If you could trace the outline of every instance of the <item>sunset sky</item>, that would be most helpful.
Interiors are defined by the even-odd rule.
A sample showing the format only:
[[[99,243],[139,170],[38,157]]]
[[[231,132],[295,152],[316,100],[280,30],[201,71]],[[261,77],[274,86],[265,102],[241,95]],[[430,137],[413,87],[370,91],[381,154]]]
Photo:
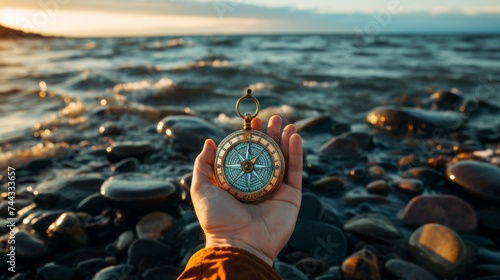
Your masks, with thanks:
[[[500,33],[500,2],[495,0],[438,0],[373,0],[367,1],[307,0],[246,0],[224,1],[152,0],[0,0],[0,24],[33,32],[51,35],[74,36],[137,36],[160,35],[205,34],[289,33],[342,33],[365,32],[408,33]]]

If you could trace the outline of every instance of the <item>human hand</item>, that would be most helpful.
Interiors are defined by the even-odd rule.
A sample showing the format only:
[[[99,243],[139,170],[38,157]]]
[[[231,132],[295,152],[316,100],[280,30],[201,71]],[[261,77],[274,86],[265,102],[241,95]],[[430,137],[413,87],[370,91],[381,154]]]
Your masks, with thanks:
[[[215,177],[213,164],[215,159],[216,145],[212,140],[206,140],[203,150],[196,159],[194,166],[193,177],[191,188],[191,196],[197,217],[206,237],[206,247],[228,246],[241,248],[254,254],[272,266],[273,261],[289,239],[295,226],[301,202],[302,182],[302,167],[303,159],[301,138],[296,132],[295,125],[287,125],[281,135],[281,143],[278,143],[282,121],[279,116],[273,116],[269,121],[267,132],[280,146],[287,164],[287,171],[282,185],[276,193],[268,199],[257,204],[249,204],[240,202],[227,192],[218,186]],[[262,130],[262,121],[256,117],[252,122],[252,129],[257,130]]]

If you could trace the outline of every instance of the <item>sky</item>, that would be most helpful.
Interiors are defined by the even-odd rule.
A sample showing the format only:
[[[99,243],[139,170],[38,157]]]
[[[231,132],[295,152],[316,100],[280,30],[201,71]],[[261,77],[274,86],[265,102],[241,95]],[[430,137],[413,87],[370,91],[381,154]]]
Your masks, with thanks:
[[[391,33],[500,33],[500,1],[496,0],[354,0],[347,1],[331,0],[215,0],[24,0],[0,0],[0,24],[26,31],[41,33],[47,35],[79,37],[138,36],[212,34],[300,33],[362,33],[366,34]]]

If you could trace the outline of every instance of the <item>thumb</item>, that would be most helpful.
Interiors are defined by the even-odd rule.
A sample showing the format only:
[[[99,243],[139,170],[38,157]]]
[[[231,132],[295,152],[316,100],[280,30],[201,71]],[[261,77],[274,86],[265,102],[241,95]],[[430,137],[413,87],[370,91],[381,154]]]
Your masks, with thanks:
[[[213,140],[207,139],[201,152],[196,159],[194,164],[193,173],[193,179],[191,189],[191,196],[194,197],[202,195],[205,191],[203,190],[210,185],[214,183],[214,170],[213,163],[214,165],[216,146]]]

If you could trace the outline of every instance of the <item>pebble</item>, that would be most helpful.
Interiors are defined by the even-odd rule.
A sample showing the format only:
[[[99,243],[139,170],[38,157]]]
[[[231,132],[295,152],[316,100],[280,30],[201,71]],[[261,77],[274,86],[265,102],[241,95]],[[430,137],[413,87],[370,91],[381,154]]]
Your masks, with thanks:
[[[313,220],[320,221],[325,214],[325,210],[322,203],[319,198],[319,197],[313,194],[309,193],[303,193],[302,200],[298,216],[298,219]]]
[[[172,227],[175,221],[173,217],[167,213],[161,212],[152,212],[142,217],[139,221],[136,226],[136,231],[139,238],[147,239],[158,240],[162,233]]]
[[[443,175],[434,169],[429,167],[413,167],[404,172],[401,176],[402,178],[409,179],[417,179],[423,182],[424,185],[429,186],[436,186],[438,183],[443,181]]]
[[[70,212],[67,212],[60,215],[48,228],[46,232],[49,239],[55,240],[65,244],[72,248],[75,248],[87,246],[88,242],[88,237],[82,225],[78,216],[74,213]]]
[[[368,114],[366,120],[369,124],[386,130],[391,132],[400,133],[404,133],[408,132],[420,134],[423,133],[432,133],[436,128],[446,132],[453,131],[461,127],[464,121],[464,117],[460,113],[449,111],[434,111],[422,109],[415,109],[402,107],[398,108],[390,106],[382,106],[371,110]]]
[[[134,241],[134,234],[132,230],[127,230],[119,235],[119,236],[115,242],[114,245],[118,253],[119,252],[123,252],[127,250],[132,242]]]
[[[90,195],[84,199],[78,204],[76,208],[78,212],[84,212],[89,214],[93,216],[96,216],[100,214],[106,209],[110,206],[107,204],[107,200],[98,193],[95,193]]]
[[[85,260],[77,263],[77,271],[78,271],[80,275],[87,279],[93,276],[94,275],[100,270],[108,266],[110,264],[103,258],[90,258],[92,259]]]
[[[15,239],[15,249],[16,259],[25,261],[29,261],[41,259],[48,254],[48,249],[44,242],[27,232],[22,230],[18,230],[16,234]],[[10,251],[6,250],[12,245],[8,244],[9,234],[8,232],[5,236],[0,237],[1,251],[2,255],[5,255]]]
[[[73,207],[91,194],[98,193],[101,185],[105,180],[99,175],[91,175],[78,175],[74,177],[57,179],[55,180],[43,182],[36,187],[34,191],[35,197],[35,201],[38,207],[42,207],[48,209],[67,209]]]
[[[172,207],[180,199],[181,191],[179,187],[169,181],[162,181],[148,175],[137,173],[128,173],[114,176],[105,181],[102,185],[100,193],[104,197],[113,205],[119,207],[123,207],[128,209],[145,210],[158,210]]]
[[[386,181],[384,180],[377,180],[369,183],[366,187],[367,192],[371,193],[384,195],[388,193],[389,191],[389,189]]]
[[[23,219],[23,223],[28,229],[33,230],[38,233],[44,236],[46,235],[46,231],[49,227],[64,211],[38,211],[31,214],[27,217]]]
[[[92,279],[93,280],[105,280],[126,279],[135,279],[135,277],[131,276],[130,272],[131,273],[133,269],[133,266],[124,264],[120,264],[122,265],[117,265],[104,268],[97,272]]]
[[[316,259],[310,257],[306,257],[306,258],[300,260],[293,265],[305,274],[313,276],[319,276],[323,274],[327,267],[326,264]]]
[[[313,134],[315,135],[321,133],[328,133],[339,134],[349,130],[349,126],[342,126],[337,123],[331,116],[327,115],[318,116],[304,119],[294,122],[298,133]]]
[[[312,183],[312,188],[316,191],[320,192],[321,194],[328,195],[334,195],[339,194],[345,191],[345,183],[343,179],[339,177],[335,176],[327,176],[329,177],[324,177],[313,182]]]
[[[374,143],[374,138],[371,134],[359,131],[355,131],[355,132],[350,131],[343,134],[341,136],[348,139],[355,141],[361,149],[365,150],[369,150],[373,148],[374,148],[375,144]]]
[[[173,251],[171,247],[167,245],[155,240],[145,239],[137,239],[129,246],[128,253],[127,264],[139,269],[141,273],[150,268],[161,265],[174,265],[177,258],[177,256]]]
[[[112,171],[116,173],[129,173],[138,172],[140,168],[140,163],[136,158],[132,157],[121,160],[111,168],[111,172]]]
[[[191,172],[182,176],[181,180],[180,178],[180,183],[183,190],[181,200],[182,198],[182,201],[190,203],[191,202],[190,191],[193,173]]]
[[[440,278],[454,279],[455,277],[460,278],[467,274],[475,261],[475,254],[472,247],[466,245],[462,239],[452,230],[444,226],[437,224],[427,224],[414,231],[409,240],[409,250],[411,255],[416,262]]]
[[[424,185],[422,181],[417,179],[401,179],[397,181],[395,185],[398,190],[402,190],[406,193],[413,195],[418,195],[424,192]]]
[[[482,262],[486,264],[495,264],[500,265],[500,251],[494,251],[482,248],[479,248],[478,252],[478,256],[481,261]]]
[[[74,278],[76,274],[76,270],[73,268],[57,264],[53,262],[49,262],[43,266],[38,269],[37,274],[37,280],[67,280],[74,279]]]
[[[146,270],[142,275],[141,279],[146,280],[176,280],[178,276],[182,273],[182,270],[174,266],[159,266],[161,267],[157,267]]]
[[[401,212],[400,217],[401,221],[406,224],[420,226],[429,223],[437,223],[459,232],[473,232],[476,230],[478,222],[476,213],[472,207],[465,201],[453,195],[429,195],[414,197]]]
[[[363,153],[359,146],[357,142],[351,139],[343,137],[335,137],[325,143],[319,148],[319,152],[323,154],[331,157],[340,159],[343,158],[356,158],[360,157]]]
[[[435,276],[431,273],[423,268],[417,265],[410,262],[398,259],[393,259],[385,262],[385,267],[389,273],[394,279],[417,280],[437,280]]]
[[[453,182],[468,192],[487,201],[500,203],[500,185],[498,181],[500,177],[500,168],[492,164],[471,160],[464,160],[447,167],[446,172],[446,178],[452,182]]]
[[[112,162],[117,162],[127,158],[132,157],[142,160],[146,154],[150,153],[155,149],[152,145],[147,142],[143,141],[125,141],[123,142],[116,142],[114,143],[106,149],[108,161],[109,160]]]
[[[344,224],[344,230],[347,232],[353,233],[368,240],[378,242],[393,244],[403,238],[403,235],[399,229],[393,225],[393,224],[386,216],[379,214],[361,214],[351,219]]]
[[[112,122],[108,122],[110,121],[103,123],[99,128],[98,130],[101,135],[106,136],[117,135],[121,133],[121,132],[117,125]]]
[[[377,165],[369,167],[368,171],[369,175],[372,180],[380,180],[385,179],[386,175],[385,170],[380,166]]]
[[[487,276],[500,275],[500,265],[477,265],[474,269],[473,274],[476,276]]]
[[[341,268],[343,276],[345,280],[377,280],[381,279],[380,270],[377,256],[370,251],[366,249],[362,249],[345,259],[343,263]]]
[[[281,276],[283,280],[308,280],[308,277],[297,268],[284,262],[277,261],[274,263],[274,267]]]
[[[439,90],[433,93],[430,97],[434,104],[437,108],[435,109],[448,110],[456,110],[461,105],[463,101],[463,97],[457,93],[456,92]]]
[[[9,203],[10,200],[3,200],[3,198],[0,202],[0,218],[8,218],[12,216],[9,213],[9,208],[11,208],[11,206]],[[21,198],[17,198],[16,196],[15,203],[16,209],[20,209],[29,205],[33,203],[33,199]]]
[[[347,241],[345,236],[341,230],[335,226],[325,223],[316,221],[304,220],[299,220],[288,242],[289,246],[297,250],[301,250],[309,253],[315,256],[315,258],[330,265],[340,262],[343,259],[347,252]]]
[[[200,151],[205,139],[210,138],[217,142],[222,139],[222,132],[213,124],[201,118],[194,116],[168,116],[160,121],[157,126],[157,132],[166,136],[167,138],[172,139],[182,147],[194,151]]]

